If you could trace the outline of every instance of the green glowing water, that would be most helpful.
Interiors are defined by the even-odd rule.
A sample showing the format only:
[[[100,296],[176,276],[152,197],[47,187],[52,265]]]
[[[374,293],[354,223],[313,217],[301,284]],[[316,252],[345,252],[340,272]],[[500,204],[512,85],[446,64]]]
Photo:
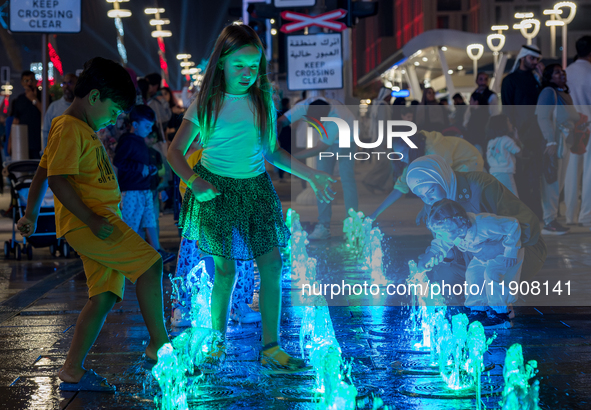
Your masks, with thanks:
[[[365,218],[364,212],[357,212],[351,208],[348,212],[349,217],[344,220],[343,225],[343,232],[345,236],[346,246],[355,252],[361,254],[365,246],[364,239],[368,237],[371,230],[371,225],[373,221],[369,218]]]
[[[351,374],[351,364],[343,360],[340,346],[337,340],[327,304],[324,296],[317,296],[313,301],[313,305],[305,308],[300,331],[300,346],[302,357],[308,356],[315,373],[315,384],[316,408],[320,410],[355,410],[357,391],[352,381]]]
[[[480,397],[480,383],[481,373],[484,367],[483,362],[483,356],[496,336],[487,339],[482,324],[478,322],[474,322],[468,327],[469,320],[465,314],[460,314],[452,317],[451,333],[448,327],[441,323],[438,324],[440,341],[439,367],[442,378],[450,390],[461,390],[476,387],[478,397]]]
[[[502,410],[539,410],[539,381],[537,380],[530,384],[530,380],[537,374],[537,361],[533,360],[524,363],[522,348],[520,344],[514,344],[507,351],[503,373],[505,384],[502,401],[500,403]]]
[[[152,374],[158,382],[162,393],[161,398],[157,397],[154,401],[157,406],[162,410],[188,410],[186,390],[187,384],[186,369],[182,366],[176,353],[173,349],[172,345],[169,343],[163,346],[158,352],[158,363],[152,370]]]
[[[193,284],[191,288],[191,326],[201,328],[212,328],[211,315],[211,304],[212,284],[208,281],[209,276],[206,269],[205,261],[201,260],[190,272],[187,277],[186,281]]]

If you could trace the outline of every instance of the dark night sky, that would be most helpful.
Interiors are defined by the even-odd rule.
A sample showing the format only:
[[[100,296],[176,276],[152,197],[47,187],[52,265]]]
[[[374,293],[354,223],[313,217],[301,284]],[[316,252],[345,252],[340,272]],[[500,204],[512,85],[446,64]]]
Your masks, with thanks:
[[[121,3],[121,8],[132,10],[132,17],[122,19],[125,33],[124,40],[128,55],[129,67],[135,70],[139,76],[154,72],[160,72],[157,41],[149,34],[154,28],[148,24],[151,17],[143,13],[146,7],[162,7],[167,10],[160,18],[168,18],[172,23],[162,28],[172,31],[172,37],[165,39],[166,55],[169,64],[170,78],[173,88],[177,88],[180,80],[180,67],[176,58],[177,53],[190,53],[197,64],[210,53],[216,38],[223,26],[238,18],[227,15],[228,7],[241,7],[242,0],[131,0],[126,3]],[[82,67],[84,62],[92,57],[99,56],[119,61],[119,55],[116,48],[116,30],[113,19],[107,17],[107,12],[113,6],[105,0],[82,0],[82,30],[81,34],[58,35],[56,39],[58,52],[61,58],[65,72],[74,71]],[[14,34],[13,37],[19,47],[24,68],[28,70],[30,62],[41,61],[41,35]],[[0,53],[0,66],[10,65],[13,72],[13,83],[18,83],[19,74],[11,63],[4,47]]]

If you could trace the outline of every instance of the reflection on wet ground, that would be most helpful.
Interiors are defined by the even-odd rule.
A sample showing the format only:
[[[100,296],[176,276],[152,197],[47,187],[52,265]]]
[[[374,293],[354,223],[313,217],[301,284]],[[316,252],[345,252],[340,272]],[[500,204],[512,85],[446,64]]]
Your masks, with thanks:
[[[86,365],[119,387],[116,395],[93,393],[61,393],[56,373],[66,357],[77,315],[86,300],[86,286],[78,259],[34,260],[32,261],[6,261],[0,265],[0,398],[1,409],[152,409],[157,386],[151,376],[141,369],[141,356],[148,338],[137,303],[133,286],[128,284],[124,301],[116,305],[86,361]],[[329,307],[336,334],[345,358],[353,358],[352,376],[359,391],[359,408],[369,408],[372,395],[378,395],[394,409],[475,409],[473,398],[444,398],[437,376],[417,374],[417,370],[425,367],[425,355],[404,352],[411,342],[403,324],[409,313],[402,307],[357,306]],[[588,368],[591,361],[591,307],[551,307],[540,305],[519,308],[512,330],[499,330],[483,362],[491,369],[483,374],[484,394],[496,391],[503,387],[502,366],[507,348],[516,342],[522,344],[526,360],[538,360],[541,406],[545,409],[591,409],[591,379]],[[208,378],[190,398],[190,409],[312,409],[310,390],[314,382],[312,374],[271,377],[262,374],[258,363],[261,329],[258,325],[237,325],[232,323],[229,333],[229,357],[220,372]],[[588,251],[591,247],[591,234],[577,234],[547,240],[550,254],[545,267],[536,279],[571,278],[579,289],[590,289]],[[368,273],[355,267],[353,257],[335,257],[342,243],[339,237],[327,242],[309,244],[309,254],[319,259],[319,272],[341,272],[349,281],[363,281]],[[386,237],[384,248],[389,249],[385,272],[388,280],[397,281],[403,278],[405,262],[418,255],[426,239],[418,235],[412,238]],[[298,355],[300,323],[304,308],[290,305],[290,277],[287,271],[284,277],[284,306],[282,316],[282,339],[286,350]],[[487,409],[498,408],[499,395],[483,397]],[[170,297],[170,281],[165,279],[165,292]],[[168,264],[165,270],[174,271],[174,265]],[[166,315],[170,314],[168,301]]]

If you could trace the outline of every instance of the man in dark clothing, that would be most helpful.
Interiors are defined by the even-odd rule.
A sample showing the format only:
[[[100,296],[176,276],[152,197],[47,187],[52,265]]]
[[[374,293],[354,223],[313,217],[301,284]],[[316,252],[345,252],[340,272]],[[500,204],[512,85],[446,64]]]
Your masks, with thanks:
[[[15,101],[12,103],[10,115],[14,117],[13,124],[18,124],[27,125],[28,129],[28,151],[29,159],[41,159],[41,96],[37,87],[37,83],[34,72],[29,71],[24,71],[21,76],[21,84],[26,92],[17,97]]]
[[[532,45],[524,45],[518,55],[512,72],[503,79],[501,94],[504,113],[508,116],[513,126],[517,128],[519,137],[524,146],[522,150],[522,156],[517,162],[517,170],[515,176],[517,188],[524,203],[541,219],[543,215],[541,203],[541,190],[542,160],[545,141],[539,128],[535,114],[535,110],[541,87],[534,73],[542,54],[539,49]]]
[[[150,165],[150,156],[149,149],[144,140],[151,133],[156,117],[154,111],[146,105],[136,105],[130,113],[131,133],[121,135],[113,161],[118,170],[118,180],[122,197],[120,206],[123,220],[128,225],[137,233],[145,229],[148,243],[161,253],[163,260],[170,259],[170,254],[161,250],[156,225],[153,198],[151,188],[152,176],[157,174],[158,170],[157,165]]]
[[[486,157],[486,146],[485,127],[490,117],[500,113],[500,109],[497,95],[488,87],[490,79],[489,75],[485,72],[479,72],[476,81],[477,86],[476,90],[471,94],[470,103],[469,118],[466,127],[467,131],[466,138],[469,142],[476,146],[484,157]]]

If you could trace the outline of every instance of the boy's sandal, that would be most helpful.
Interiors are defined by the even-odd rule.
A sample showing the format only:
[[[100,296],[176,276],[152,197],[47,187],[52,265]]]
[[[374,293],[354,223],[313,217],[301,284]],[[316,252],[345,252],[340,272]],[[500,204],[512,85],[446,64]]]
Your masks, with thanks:
[[[116,389],[114,385],[109,384],[106,379],[96,374],[97,373],[91,369],[86,371],[86,372],[78,383],[68,383],[64,382],[59,385],[60,391],[83,391],[100,392],[115,393]]]
[[[291,356],[284,351],[279,346],[278,342],[273,342],[263,347],[261,355],[261,364],[267,374],[285,374],[305,372],[311,370],[311,366],[307,365],[303,359],[295,358]],[[287,363],[280,363],[276,357],[281,352],[288,356]],[[277,346],[278,348],[269,354],[265,353],[267,351],[272,349]]]

